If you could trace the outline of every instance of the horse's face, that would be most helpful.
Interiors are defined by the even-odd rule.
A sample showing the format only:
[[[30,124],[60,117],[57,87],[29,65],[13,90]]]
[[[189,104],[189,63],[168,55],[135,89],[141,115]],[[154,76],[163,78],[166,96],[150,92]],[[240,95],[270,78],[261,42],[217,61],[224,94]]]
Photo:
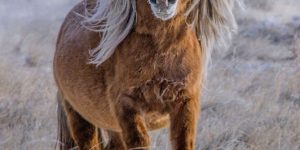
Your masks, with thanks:
[[[178,10],[179,1],[181,1],[182,0],[148,0],[149,2],[154,15],[158,18],[163,20],[167,20],[170,19],[175,16]],[[184,0],[182,1],[187,1],[188,0]]]

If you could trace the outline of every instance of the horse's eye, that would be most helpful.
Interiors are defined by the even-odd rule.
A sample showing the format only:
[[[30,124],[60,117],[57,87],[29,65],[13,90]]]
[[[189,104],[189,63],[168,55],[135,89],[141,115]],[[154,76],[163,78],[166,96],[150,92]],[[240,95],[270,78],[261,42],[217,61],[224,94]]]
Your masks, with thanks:
[[[151,3],[156,4],[156,0],[150,0]]]

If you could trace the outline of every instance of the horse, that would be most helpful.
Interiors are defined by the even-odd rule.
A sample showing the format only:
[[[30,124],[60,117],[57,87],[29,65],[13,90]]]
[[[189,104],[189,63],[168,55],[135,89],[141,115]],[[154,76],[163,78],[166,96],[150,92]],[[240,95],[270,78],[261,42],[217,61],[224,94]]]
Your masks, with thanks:
[[[215,45],[221,45],[226,42],[236,28],[236,24],[233,12],[234,0],[85,0],[80,2],[69,12],[62,25],[58,36],[53,64],[54,77],[58,88],[58,141],[60,141],[60,149],[70,149],[76,147],[82,150],[95,149],[114,149],[118,150],[133,149],[150,149],[150,138],[147,132],[168,127],[170,131],[170,141],[174,150],[191,150],[195,148],[195,139],[200,109],[200,98],[211,51]],[[103,135],[109,139],[104,145]]]

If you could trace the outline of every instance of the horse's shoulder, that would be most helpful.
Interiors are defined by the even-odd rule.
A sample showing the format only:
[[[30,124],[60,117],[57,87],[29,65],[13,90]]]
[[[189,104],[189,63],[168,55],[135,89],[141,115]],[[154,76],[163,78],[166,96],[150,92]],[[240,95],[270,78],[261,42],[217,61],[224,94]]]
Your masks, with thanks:
[[[63,36],[69,36],[70,38],[74,37],[72,34],[72,36],[69,34],[81,33],[78,31],[80,31],[82,27],[80,23],[82,20],[83,19],[81,15],[83,14],[84,8],[83,4],[81,3],[79,3],[69,11],[69,12],[65,18],[62,24],[60,29],[60,33],[59,38]]]
[[[91,31],[85,28],[82,24],[84,13],[86,8],[85,3],[81,2],[74,6],[65,18],[62,25],[61,26],[57,41],[57,50],[66,48],[78,49],[82,50],[83,49],[87,50],[96,47],[100,39],[99,38],[99,34],[96,32]]]

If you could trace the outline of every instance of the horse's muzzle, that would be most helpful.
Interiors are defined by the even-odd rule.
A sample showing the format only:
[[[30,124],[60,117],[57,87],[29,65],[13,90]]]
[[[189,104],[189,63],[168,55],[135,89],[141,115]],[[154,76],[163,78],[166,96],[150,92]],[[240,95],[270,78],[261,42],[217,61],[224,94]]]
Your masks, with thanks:
[[[153,12],[156,17],[161,19],[163,20],[167,20],[171,18],[176,15],[176,11],[177,1],[179,0],[149,0],[150,5]]]
[[[157,4],[155,5],[160,5],[162,7],[167,7],[168,5],[172,5],[176,3],[177,0],[150,0],[150,3],[155,4],[153,5]]]

